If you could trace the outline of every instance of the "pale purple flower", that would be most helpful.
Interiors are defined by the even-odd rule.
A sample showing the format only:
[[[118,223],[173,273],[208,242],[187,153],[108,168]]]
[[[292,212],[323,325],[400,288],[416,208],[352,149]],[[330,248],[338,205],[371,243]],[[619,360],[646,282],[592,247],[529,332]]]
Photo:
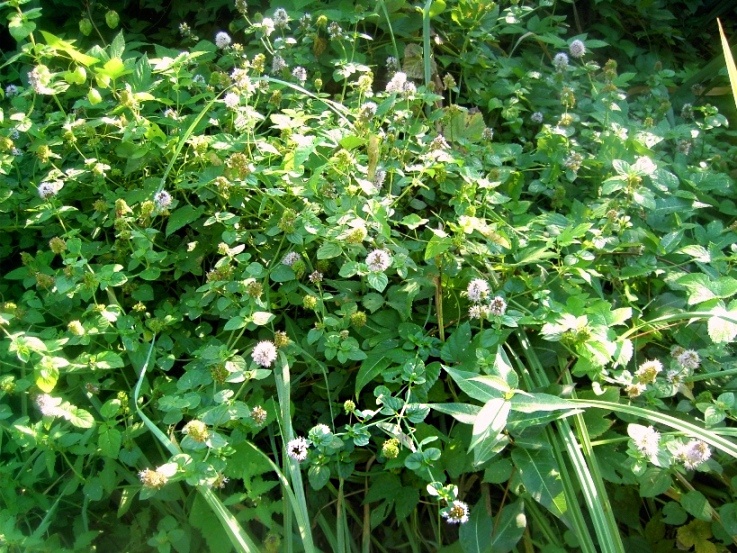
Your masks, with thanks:
[[[264,340],[259,342],[254,348],[251,355],[254,362],[263,367],[267,368],[271,366],[277,357],[277,349],[273,342]]]
[[[700,356],[696,351],[692,350],[685,350],[684,352],[677,356],[676,360],[682,367],[686,369],[693,370],[697,369],[700,365]]]
[[[531,121],[538,124],[542,123],[543,119],[543,114],[538,111],[533,113],[530,117]]]
[[[369,253],[366,258],[366,264],[371,272],[383,272],[391,266],[392,260],[391,256],[384,250],[375,249]]]
[[[660,440],[660,433],[652,426],[644,428],[638,425],[631,425],[635,428],[630,434],[633,438],[634,444],[640,452],[649,457],[654,457],[658,455]]]
[[[288,68],[288,65],[282,56],[278,55],[274,55],[272,62],[272,73],[280,73],[283,69]]]
[[[467,290],[467,294],[470,300],[475,303],[479,303],[488,296],[489,292],[489,287],[488,282],[480,278],[476,278],[471,281],[468,285]]]
[[[165,210],[170,206],[172,202],[172,198],[170,194],[165,190],[161,190],[154,195],[154,202],[158,210]]]
[[[685,468],[692,470],[708,460],[711,456],[711,451],[708,444],[701,440],[693,439],[687,443],[680,446],[676,453],[676,458],[684,464]]]
[[[52,417],[57,417],[62,416],[65,414],[63,410],[58,407],[62,402],[61,398],[55,398],[47,394],[38,395],[35,400],[38,408],[43,416]]]
[[[288,252],[282,260],[282,264],[290,267],[294,265],[298,261],[302,258],[298,253],[294,252]]]
[[[301,84],[305,83],[307,79],[307,72],[305,68],[300,66],[297,67],[292,70],[292,76],[299,80]]]
[[[580,58],[584,56],[586,52],[586,49],[583,41],[577,39],[572,42],[569,46],[569,51],[571,56],[575,58]]]
[[[19,91],[18,87],[13,84],[11,84],[6,87],[5,92],[7,97],[13,97],[17,95],[18,95]]]
[[[277,8],[274,13],[273,18],[274,26],[279,29],[283,29],[287,27],[289,22],[289,18],[288,14],[286,10],[282,8]]]
[[[225,32],[221,31],[216,34],[215,39],[215,43],[218,49],[224,49],[229,46],[233,42],[229,34]]]
[[[491,315],[502,317],[505,313],[507,308],[507,304],[505,300],[500,296],[496,296],[489,302],[488,310]]]
[[[240,97],[237,93],[229,92],[223,99],[224,102],[227,108],[232,109],[236,109],[240,103]]]
[[[304,461],[307,458],[309,445],[308,441],[303,437],[298,437],[289,441],[287,445],[287,455],[298,462]]]
[[[552,63],[556,69],[561,70],[568,66],[569,62],[569,59],[566,53],[560,52],[554,56]]]
[[[41,199],[48,199],[54,196],[59,192],[59,188],[56,184],[49,182],[43,182],[38,185],[37,191]]]
[[[405,91],[405,85],[407,82],[407,77],[406,73],[397,71],[394,75],[391,80],[387,83],[386,88],[386,92],[391,93],[399,93]]]

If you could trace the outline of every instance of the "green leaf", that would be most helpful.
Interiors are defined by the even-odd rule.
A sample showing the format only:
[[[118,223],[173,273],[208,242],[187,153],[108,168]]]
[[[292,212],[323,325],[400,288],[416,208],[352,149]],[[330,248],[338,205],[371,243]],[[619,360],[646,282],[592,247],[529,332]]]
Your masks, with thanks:
[[[447,363],[462,363],[465,361],[475,360],[475,352],[471,345],[471,330],[470,323],[464,321],[451,335],[446,341],[441,350],[441,359]]]
[[[639,477],[640,490],[640,497],[654,497],[663,493],[669,489],[672,483],[672,479],[668,471],[655,467],[651,467],[646,470],[644,474]]]
[[[311,487],[315,490],[320,490],[327,484],[330,478],[330,468],[326,465],[311,465],[308,471],[308,479]]]
[[[178,230],[198,219],[204,213],[204,206],[195,207],[191,205],[186,205],[175,210],[169,217],[166,228],[166,235],[167,237]]]
[[[321,260],[334,258],[339,256],[343,253],[340,244],[334,242],[326,241],[320,246],[317,251],[317,259]]]
[[[731,310],[727,310],[722,306],[717,306],[711,312],[712,316],[708,320],[707,326],[708,334],[714,343],[727,343],[733,341],[737,335],[737,325],[726,318],[719,317],[724,316],[733,320],[737,319],[737,313]]]
[[[711,521],[713,511],[706,497],[700,492],[696,490],[691,490],[683,495],[680,502],[685,511],[692,515],[694,518],[705,521]]]
[[[460,527],[459,534],[459,539],[464,553],[492,553],[492,547],[490,539],[493,529],[493,520],[486,510],[483,500],[478,502],[472,509],[467,522]]]
[[[386,356],[385,352],[379,353],[372,353],[363,361],[356,377],[355,390],[356,398],[360,395],[361,390],[368,384],[373,381],[387,368],[392,364],[392,360]]]
[[[721,43],[729,78],[734,102],[737,107],[737,69],[728,41],[721,24],[721,23],[718,17],[717,20],[720,36]]]
[[[507,553],[512,551],[521,538],[527,526],[527,521],[524,512],[524,502],[521,498],[514,502],[504,507],[494,522],[494,532],[491,541],[491,550],[495,553]]]
[[[79,428],[92,428],[95,422],[93,416],[87,411],[83,409],[71,406],[68,411],[68,419],[71,423],[73,425]]]
[[[36,24],[33,22],[27,19],[25,14],[19,14],[17,13],[10,16],[10,20],[8,24],[8,29],[10,33],[16,41],[21,41],[31,34],[36,28]]]
[[[720,521],[728,535],[737,535],[737,503],[732,502],[721,506],[718,510],[720,518]]]
[[[388,278],[386,274],[382,272],[372,272],[367,275],[367,282],[371,287],[379,292],[381,292],[385,289],[388,284]]]
[[[458,370],[442,364],[442,367],[451,377],[461,390],[467,394],[472,398],[478,401],[485,403],[494,398],[501,398],[504,394],[483,380],[477,379],[479,373]]]
[[[512,459],[519,472],[519,476],[528,493],[538,502],[559,518],[563,518],[568,510],[559,468],[551,451],[545,449],[531,450],[517,448],[512,451]]]
[[[469,452],[474,450],[474,460],[478,464],[487,460],[493,455],[495,447],[502,442],[505,437],[501,432],[505,427],[511,408],[511,403],[503,398],[495,398],[488,401],[482,408],[477,416],[473,426],[471,442],[469,446]]]
[[[575,413],[575,408],[566,399],[546,393],[529,393],[518,391],[511,399],[512,410],[525,413],[532,413],[540,411],[571,410],[571,414]]]
[[[457,420],[462,423],[472,425],[475,421],[481,409],[481,407],[473,405],[460,403],[436,403],[434,404],[427,404],[430,408],[436,411],[453,416]]]
[[[122,442],[122,436],[120,431],[113,427],[104,424],[99,431],[98,446],[103,456],[111,458],[117,458]]]

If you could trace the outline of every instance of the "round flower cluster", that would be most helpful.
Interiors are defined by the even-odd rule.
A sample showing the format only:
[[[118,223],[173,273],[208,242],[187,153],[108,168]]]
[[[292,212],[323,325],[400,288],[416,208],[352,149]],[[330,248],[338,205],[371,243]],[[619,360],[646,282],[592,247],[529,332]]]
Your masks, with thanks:
[[[581,58],[585,55],[586,51],[585,45],[584,45],[583,41],[576,39],[569,45],[569,51],[571,56],[575,58]]]
[[[263,367],[266,368],[270,367],[277,358],[277,349],[273,342],[265,340],[259,342],[254,348],[251,355],[254,362]]]
[[[287,445],[287,455],[298,462],[304,461],[307,458],[309,446],[309,442],[303,437],[298,437],[289,441]]]
[[[468,505],[464,502],[459,500],[452,500],[454,501],[441,511],[442,518],[445,518],[448,523],[455,524],[461,524],[466,523],[469,519],[468,513],[469,513]]]
[[[292,72],[292,76],[296,78],[303,85],[304,85],[307,79],[307,72],[305,68],[304,67],[298,66]]]
[[[154,202],[158,210],[162,211],[166,209],[170,206],[172,202],[172,198],[170,194],[165,190],[161,190],[154,195]]]
[[[640,452],[649,457],[656,457],[659,450],[660,440],[660,433],[652,426],[645,428],[635,437],[633,439],[635,445]]]
[[[48,199],[52,197],[56,196],[61,187],[54,183],[48,182],[42,182],[37,189],[38,194],[41,199]]]
[[[469,282],[466,293],[473,304],[469,309],[469,317],[473,319],[484,319],[490,316],[501,317],[506,313],[507,305],[506,301],[500,296],[495,296],[486,303],[482,303],[490,297],[490,289],[487,281],[477,278]]]
[[[684,464],[685,468],[692,470],[696,468],[708,460],[711,456],[711,451],[708,444],[701,440],[693,439],[687,443],[680,446],[675,455],[676,458]]]
[[[301,260],[301,256],[295,252],[289,252],[284,256],[282,260],[282,264],[286,266],[291,267],[297,262]]]
[[[567,67],[569,63],[569,59],[567,54],[560,52],[554,56],[552,63],[555,68],[559,70],[563,70]]]
[[[218,49],[224,49],[229,46],[232,42],[230,35],[226,32],[221,32],[216,33],[215,39],[215,43]]]
[[[530,117],[530,120],[534,123],[540,124],[543,120],[543,115],[541,112],[537,111],[538,112],[534,112]]]
[[[658,360],[648,360],[640,365],[635,374],[639,383],[643,384],[647,384],[655,382],[656,377],[663,369],[662,363]]]
[[[370,272],[383,272],[391,266],[392,258],[385,250],[381,250],[375,249],[368,254],[366,258],[366,263]]]

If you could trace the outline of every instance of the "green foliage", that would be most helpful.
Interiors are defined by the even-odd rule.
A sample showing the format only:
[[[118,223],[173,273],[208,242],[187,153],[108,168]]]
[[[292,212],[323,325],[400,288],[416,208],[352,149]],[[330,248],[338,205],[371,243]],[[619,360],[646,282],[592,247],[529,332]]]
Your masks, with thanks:
[[[600,2],[597,13],[580,13],[569,3],[382,1],[373,6],[302,1],[248,7],[245,3],[137,3],[142,11],[176,16],[155,29],[127,14],[128,2],[84,3],[84,12],[57,17],[70,3],[0,2],[15,49],[5,57],[0,108],[0,341],[1,543],[9,551],[368,551],[624,551],[628,549],[723,551],[733,545],[737,521],[734,342],[737,331],[734,135],[725,116],[689,83],[699,68],[698,48],[673,55],[673,46],[701,31],[678,26],[669,2]]]

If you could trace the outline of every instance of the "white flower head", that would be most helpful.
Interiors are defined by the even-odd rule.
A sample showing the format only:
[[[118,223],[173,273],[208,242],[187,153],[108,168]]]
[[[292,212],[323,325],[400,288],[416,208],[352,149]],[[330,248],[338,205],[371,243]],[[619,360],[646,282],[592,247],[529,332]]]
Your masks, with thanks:
[[[657,376],[663,369],[663,365],[659,360],[655,359],[656,360],[650,360],[643,362],[635,372],[635,375],[640,383],[646,384],[654,382]]]
[[[42,394],[36,397],[36,404],[43,416],[52,417],[57,417],[62,416],[65,414],[63,410],[58,407],[62,402],[62,398],[55,398],[47,394]]]
[[[692,439],[687,443],[680,446],[675,454],[676,458],[684,464],[685,468],[692,470],[696,468],[708,460],[711,456],[711,451],[709,445],[702,440]]]
[[[488,295],[490,290],[489,287],[488,282],[480,278],[472,279],[468,285],[467,290],[467,294],[470,300],[475,303],[478,303],[485,299]]]
[[[298,437],[289,441],[287,445],[287,455],[298,462],[304,461],[307,457],[308,453],[309,445],[308,441],[303,437]]]
[[[571,56],[575,58],[580,58],[584,56],[586,52],[585,44],[581,40],[575,39],[569,46],[569,51]]]
[[[292,76],[299,80],[303,86],[307,79],[307,72],[305,68],[300,66],[297,67],[292,70]]]
[[[18,95],[19,91],[18,87],[14,84],[10,84],[5,88],[5,92],[7,97],[13,97],[17,95]]]
[[[293,252],[289,252],[284,256],[282,260],[282,264],[290,267],[294,265],[298,261],[302,259],[299,253]]]
[[[233,42],[230,36],[227,32],[221,31],[216,34],[215,39],[215,43],[218,49],[224,49],[229,46]]]
[[[652,426],[646,427],[636,424],[630,424],[628,427],[628,433],[633,440],[634,444],[640,452],[649,457],[656,457],[659,451],[660,435],[658,431]]]
[[[288,25],[289,21],[289,17],[287,11],[282,8],[277,8],[274,13],[273,18],[274,26],[279,29],[285,29]]]
[[[38,185],[37,190],[38,194],[41,199],[48,199],[57,195],[61,187],[57,183],[47,182],[43,182]]]
[[[391,266],[392,261],[392,257],[384,250],[375,249],[368,254],[366,258],[366,264],[371,272],[383,272]]]
[[[277,54],[273,57],[272,64],[272,73],[276,74],[280,72],[284,69],[288,68],[288,64],[283,57]]]
[[[404,92],[407,81],[407,77],[406,73],[398,71],[394,75],[391,80],[387,83],[386,88],[386,92],[391,93],[399,93]]]
[[[264,18],[261,22],[260,26],[262,31],[266,37],[270,36],[273,32],[275,28],[275,21],[271,18]]]
[[[500,317],[506,313],[507,305],[506,301],[500,296],[495,296],[490,302],[488,308],[489,314]]]
[[[240,102],[240,96],[233,92],[228,92],[223,99],[225,106],[229,109],[234,110],[239,106]]]
[[[531,121],[538,124],[542,123],[543,119],[543,115],[541,112],[537,111],[533,113],[532,113],[530,117]]]
[[[448,523],[455,524],[461,524],[466,523],[469,519],[468,513],[469,513],[468,505],[464,502],[459,500],[453,500],[451,504],[444,508],[441,512],[442,517],[445,518]]]
[[[251,355],[254,362],[263,367],[267,368],[271,366],[277,357],[277,349],[273,342],[265,340],[259,342],[254,348]]]
[[[682,367],[689,370],[693,370],[697,369],[700,365],[700,356],[696,351],[692,350],[686,350],[676,357],[678,364]]]
[[[569,59],[567,54],[560,52],[554,56],[552,63],[555,68],[559,70],[565,69],[569,63]]]
[[[161,190],[154,195],[154,202],[158,210],[165,210],[170,206],[172,202],[172,198],[170,194],[165,190]]]

